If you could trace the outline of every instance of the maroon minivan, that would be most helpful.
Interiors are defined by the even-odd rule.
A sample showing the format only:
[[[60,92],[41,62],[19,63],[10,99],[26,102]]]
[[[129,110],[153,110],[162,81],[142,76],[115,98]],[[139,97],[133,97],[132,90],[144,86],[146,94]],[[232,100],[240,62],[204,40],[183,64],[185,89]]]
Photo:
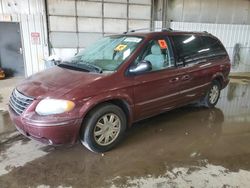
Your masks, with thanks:
[[[27,137],[52,145],[73,144],[79,139],[90,150],[96,152],[105,152],[114,147],[121,139],[126,129],[130,127],[132,123],[191,103],[197,102],[207,107],[214,107],[220,96],[220,92],[229,83],[230,62],[227,52],[219,40],[215,37],[207,33],[169,31],[139,33],[133,32],[105,37],[83,51],[53,67],[28,78],[14,89],[9,102],[9,111],[12,119],[19,131]]]

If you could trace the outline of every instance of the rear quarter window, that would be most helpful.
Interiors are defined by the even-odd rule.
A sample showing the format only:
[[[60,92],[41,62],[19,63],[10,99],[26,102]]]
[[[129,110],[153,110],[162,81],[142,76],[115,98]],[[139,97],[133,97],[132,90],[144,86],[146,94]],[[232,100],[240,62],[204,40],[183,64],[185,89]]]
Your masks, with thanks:
[[[177,63],[180,62],[185,62],[186,66],[188,64],[193,64],[202,62],[206,59],[210,59],[227,56],[227,54],[226,50],[220,42],[220,41],[213,37],[207,36],[187,34],[183,35],[178,35],[172,36],[172,38],[177,56]]]
[[[190,63],[197,59],[198,57],[199,59],[199,51],[202,50],[203,46],[202,45],[202,41],[200,37],[195,35],[187,34],[189,35],[178,35],[172,36],[172,37],[174,44],[175,50],[177,54],[178,58],[177,61],[179,62],[181,61],[186,63]]]
[[[219,40],[213,37],[207,36],[203,36],[201,37],[204,48],[204,53],[202,54],[209,56],[207,57],[213,58],[217,57],[226,56],[227,54],[227,53],[224,47]]]

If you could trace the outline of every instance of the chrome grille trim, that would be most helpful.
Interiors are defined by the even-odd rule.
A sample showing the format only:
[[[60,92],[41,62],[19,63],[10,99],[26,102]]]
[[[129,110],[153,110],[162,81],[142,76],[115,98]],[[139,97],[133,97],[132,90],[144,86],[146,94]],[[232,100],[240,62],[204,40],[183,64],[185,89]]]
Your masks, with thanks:
[[[26,96],[21,93],[16,89],[14,89],[10,97],[9,104],[11,108],[16,114],[21,115],[26,108],[33,102],[34,98]]]

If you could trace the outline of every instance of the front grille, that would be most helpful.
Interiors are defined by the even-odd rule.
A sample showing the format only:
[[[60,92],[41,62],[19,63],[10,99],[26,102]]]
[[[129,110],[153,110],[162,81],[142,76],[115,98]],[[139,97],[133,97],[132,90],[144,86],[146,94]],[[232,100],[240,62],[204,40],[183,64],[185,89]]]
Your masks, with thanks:
[[[9,106],[10,104],[11,109],[19,115],[22,114],[25,109],[32,103],[34,99],[32,97],[28,97],[19,92],[17,89],[14,89],[11,96],[9,102]]]

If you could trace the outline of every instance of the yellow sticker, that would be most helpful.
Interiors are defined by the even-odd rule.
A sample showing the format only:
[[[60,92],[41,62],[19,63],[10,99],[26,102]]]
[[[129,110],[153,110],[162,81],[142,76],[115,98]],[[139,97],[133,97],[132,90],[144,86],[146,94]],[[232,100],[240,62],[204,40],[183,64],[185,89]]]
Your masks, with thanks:
[[[120,44],[113,50],[117,51],[121,51],[124,50],[127,46],[127,45]]]

